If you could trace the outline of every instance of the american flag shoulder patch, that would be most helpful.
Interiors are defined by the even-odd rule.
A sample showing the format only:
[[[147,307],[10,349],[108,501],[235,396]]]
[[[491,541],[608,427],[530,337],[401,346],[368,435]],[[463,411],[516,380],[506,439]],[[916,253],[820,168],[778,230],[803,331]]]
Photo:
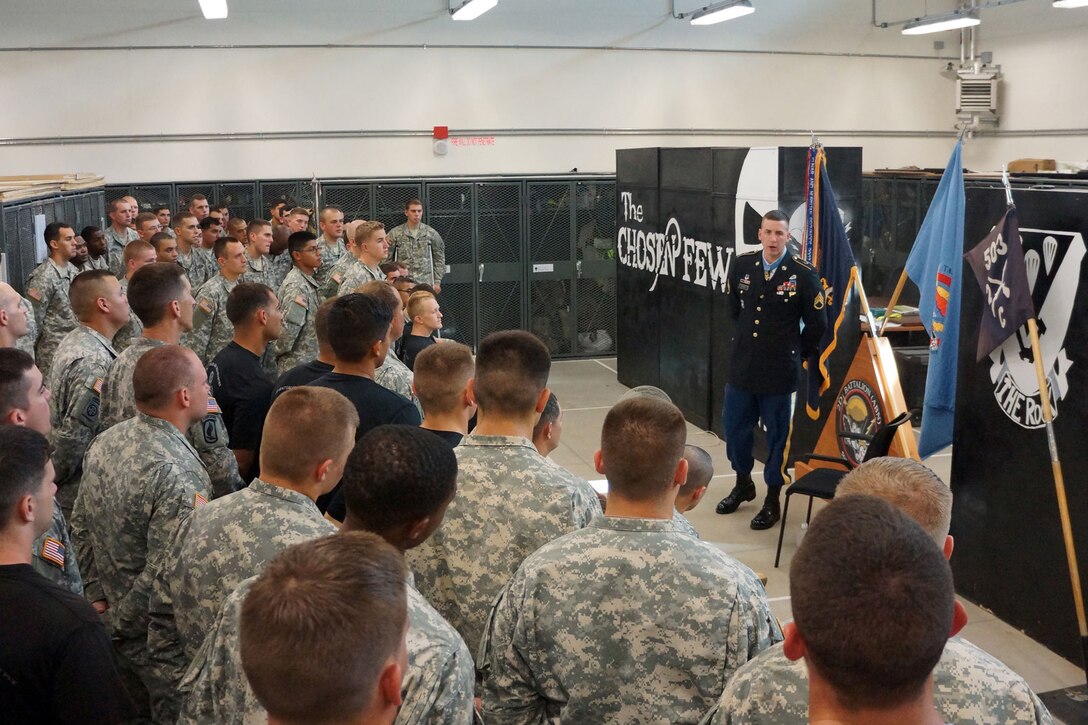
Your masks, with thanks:
[[[43,296],[40,290],[33,288],[28,288],[26,291],[28,296],[36,301],[40,302]]]
[[[65,557],[66,551],[65,547],[58,539],[51,537],[45,537],[41,551],[41,558],[63,569],[65,565]]]
[[[214,310],[214,306],[211,300],[207,298],[201,298],[198,303],[198,306],[206,313],[211,315]]]
[[[331,275],[331,279],[338,284],[342,283],[343,279],[343,276],[339,273],[335,273]]]
[[[209,396],[208,399],[207,414],[218,414],[222,412],[220,407],[217,402],[213,396]]]
[[[91,386],[95,393],[100,395],[102,391],[104,383],[104,378],[98,377],[95,381],[93,385]]]
[[[301,295],[297,295],[294,299],[295,303],[305,308],[308,308],[308,301]]]
[[[204,496],[199,493],[194,493],[194,508],[198,508],[208,503],[208,499]]]

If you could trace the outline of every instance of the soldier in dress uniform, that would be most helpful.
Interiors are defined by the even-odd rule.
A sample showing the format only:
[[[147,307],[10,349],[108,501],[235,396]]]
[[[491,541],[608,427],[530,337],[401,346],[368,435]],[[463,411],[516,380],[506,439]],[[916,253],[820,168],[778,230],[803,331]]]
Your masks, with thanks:
[[[765,428],[768,452],[763,475],[769,491],[763,506],[750,523],[752,530],[771,529],[780,518],[780,490],[787,482],[787,455],[800,363],[816,350],[826,326],[823,290],[815,269],[789,252],[788,216],[776,209],[764,215],[758,235],[763,250],[740,256],[730,271],[729,292],[734,322],[733,350],[722,415],[728,458],[737,476],[735,488],[716,507],[717,514],[732,514],[742,503],[756,498],[756,489],[750,474],[754,463],[752,452],[754,429],[760,421]]]
[[[752,571],[711,544],[696,540],[673,522],[676,493],[686,480],[688,465],[683,457],[687,424],[674,404],[651,398],[635,398],[617,403],[605,417],[595,464],[610,482],[607,512],[584,528],[542,546],[524,561],[496,601],[478,664],[483,672],[483,718],[489,722],[643,722],[696,723],[719,696],[724,684],[739,666],[783,637],[760,582]]]

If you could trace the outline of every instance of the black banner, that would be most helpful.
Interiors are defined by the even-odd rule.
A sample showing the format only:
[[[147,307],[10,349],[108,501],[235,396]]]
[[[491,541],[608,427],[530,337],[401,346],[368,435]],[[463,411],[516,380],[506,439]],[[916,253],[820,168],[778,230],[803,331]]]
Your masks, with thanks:
[[[958,591],[1075,663],[1081,660],[1077,626],[1033,359],[1026,329],[1022,329],[982,360],[976,363],[979,324],[987,301],[977,284],[963,285],[958,387],[952,465],[954,555],[951,560]],[[1082,574],[1088,566],[1088,350],[1088,264],[1085,239],[1088,234],[1088,193],[1019,189],[1013,193],[1018,213],[1028,283],[1038,315],[1044,371],[1048,382],[1076,547]],[[982,240],[1006,208],[1004,189],[967,188],[965,240]]]

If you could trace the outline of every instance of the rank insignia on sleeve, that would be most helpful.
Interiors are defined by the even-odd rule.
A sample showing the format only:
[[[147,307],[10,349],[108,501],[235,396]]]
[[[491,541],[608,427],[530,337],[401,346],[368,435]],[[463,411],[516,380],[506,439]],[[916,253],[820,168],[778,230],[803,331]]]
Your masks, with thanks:
[[[28,288],[26,291],[27,295],[36,301],[40,302],[42,299],[42,295],[41,291],[35,288]]]
[[[823,293],[817,293],[813,303],[813,307],[818,310],[823,308],[825,306],[825,302]]]
[[[63,569],[65,565],[65,547],[58,539],[51,537],[45,537],[41,551],[41,558]]]
[[[208,499],[204,496],[198,493],[194,493],[194,508],[198,508],[208,503]]]

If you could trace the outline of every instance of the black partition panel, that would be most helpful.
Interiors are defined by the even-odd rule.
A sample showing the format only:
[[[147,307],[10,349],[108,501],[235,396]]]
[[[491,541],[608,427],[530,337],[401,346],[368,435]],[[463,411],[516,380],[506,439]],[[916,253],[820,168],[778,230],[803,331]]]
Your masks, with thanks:
[[[726,278],[738,254],[758,249],[758,228],[762,214],[777,207],[790,216],[790,230],[799,239],[805,216],[806,147],[759,149],[731,148],[638,149],[617,151],[617,285],[618,289],[617,340],[619,381],[626,385],[652,384],[666,390],[692,423],[721,433],[720,412],[728,373],[733,323],[726,293]],[[828,170],[853,243],[860,239],[861,197],[861,149],[828,149]],[[831,358],[832,388],[837,389],[860,340],[856,304],[846,315],[836,354]],[[830,406],[831,393],[827,393],[820,421],[810,421],[800,404],[795,413],[791,460],[812,450]]]
[[[1022,329],[993,354],[976,363],[978,321],[987,302],[965,264],[960,331],[959,366],[952,466],[954,556],[951,560],[958,591],[1073,662],[1081,663],[1080,644],[1037,383],[1026,331]],[[1032,296],[1039,319],[1043,363],[1056,415],[1054,423],[1084,590],[1088,587],[1088,471],[1088,317],[1084,313],[1088,308],[1088,191],[1018,190],[1014,192]],[[967,187],[965,251],[977,244],[999,220],[1005,209],[1005,194],[1001,188],[980,189]]]

